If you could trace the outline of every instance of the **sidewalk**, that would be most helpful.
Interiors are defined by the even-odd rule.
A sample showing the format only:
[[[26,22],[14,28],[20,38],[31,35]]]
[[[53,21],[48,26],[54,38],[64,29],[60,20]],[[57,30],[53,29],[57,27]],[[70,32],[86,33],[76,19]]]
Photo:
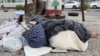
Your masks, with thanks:
[[[89,46],[86,52],[82,52],[70,51],[66,53],[50,53],[43,56],[100,56],[100,38],[96,38],[98,39],[90,39],[89,42]],[[67,16],[67,13],[66,15],[66,19],[70,19],[75,20],[84,24],[88,27],[91,31],[100,32],[100,28],[99,30],[100,26],[100,21],[99,17],[95,16],[97,17],[85,15],[85,20],[86,18],[85,22],[82,22],[82,20],[81,16],[82,18],[81,13],[79,16],[75,17]],[[17,17],[13,12],[15,11],[12,11],[12,10],[8,12],[4,12],[4,14],[0,9],[0,21],[1,23],[3,19],[3,21],[10,17]],[[13,54],[5,52],[0,52],[0,56],[24,56],[24,54],[21,50],[21,53]],[[9,13],[10,12],[12,13]]]

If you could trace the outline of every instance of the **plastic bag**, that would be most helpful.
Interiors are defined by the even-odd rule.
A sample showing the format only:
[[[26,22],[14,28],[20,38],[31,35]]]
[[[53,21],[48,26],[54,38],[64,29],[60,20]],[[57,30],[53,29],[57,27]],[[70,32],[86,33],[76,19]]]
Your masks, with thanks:
[[[30,29],[25,31],[22,35],[24,38],[25,36],[25,38],[28,42],[29,46],[33,47],[34,48],[43,47],[41,46],[47,45],[47,40],[46,39],[44,30],[41,24],[36,24],[34,27],[33,25],[31,29],[30,27]]]
[[[3,42],[3,47],[5,51],[11,52],[15,52],[19,51],[22,47],[22,43],[21,43],[20,39],[13,37],[8,37],[10,38],[5,38]]]

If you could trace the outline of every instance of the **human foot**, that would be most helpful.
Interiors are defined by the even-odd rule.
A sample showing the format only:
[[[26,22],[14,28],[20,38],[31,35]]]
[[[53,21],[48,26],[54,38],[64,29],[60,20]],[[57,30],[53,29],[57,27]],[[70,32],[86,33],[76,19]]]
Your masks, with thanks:
[[[91,38],[98,38],[96,37],[100,36],[100,34],[96,32],[97,33],[92,33],[91,36]]]

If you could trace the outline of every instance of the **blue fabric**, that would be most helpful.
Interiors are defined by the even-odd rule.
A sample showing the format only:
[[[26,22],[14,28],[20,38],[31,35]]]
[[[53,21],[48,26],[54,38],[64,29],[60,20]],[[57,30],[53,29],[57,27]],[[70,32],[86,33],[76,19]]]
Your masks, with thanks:
[[[47,44],[47,40],[46,39],[44,30],[41,24],[37,24],[31,28],[32,29],[28,30],[22,34],[26,39],[28,42],[29,46],[34,47],[32,48],[37,48],[43,46]]]

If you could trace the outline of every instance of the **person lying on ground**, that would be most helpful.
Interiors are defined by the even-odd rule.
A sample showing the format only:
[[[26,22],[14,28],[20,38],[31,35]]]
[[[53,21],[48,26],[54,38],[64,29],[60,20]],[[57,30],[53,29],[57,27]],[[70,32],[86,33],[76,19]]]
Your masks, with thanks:
[[[35,22],[36,24],[36,22],[41,24],[43,27],[45,31],[46,37],[48,41],[48,45],[51,43],[49,42],[50,38],[51,38],[64,31],[70,30],[71,31],[75,32],[75,33],[82,42],[82,43],[86,43],[90,38],[98,38],[96,37],[100,36],[100,34],[97,32],[92,32],[88,29],[87,28],[84,24],[71,20],[66,20],[68,19],[64,20],[66,19],[60,20],[56,20],[50,19],[37,15],[31,16],[29,17],[25,15],[22,15],[19,19],[18,23],[19,22],[20,22],[24,21],[22,20],[24,16],[26,24],[29,24],[31,22]],[[63,36],[62,37],[63,39]]]
[[[24,17],[26,17],[25,19],[28,19],[26,20],[26,23],[29,23],[30,21],[36,21],[36,22],[41,23],[44,28],[44,29],[46,32],[48,31],[49,33],[47,34],[48,35],[48,37],[51,37],[49,35],[52,35],[53,33],[50,34],[50,32],[54,31],[53,32],[58,32],[63,30],[72,30],[72,31],[75,31],[75,32],[80,38],[84,42],[87,41],[89,38],[95,38],[98,37],[100,34],[96,32],[92,32],[89,29],[87,29],[87,27],[84,24],[72,20],[67,20],[67,19],[66,20],[64,19],[64,20],[52,20],[52,19],[49,19],[41,16],[35,15],[35,16],[28,17],[28,16],[24,15]],[[21,20],[20,20],[21,18],[19,19],[19,23]],[[56,31],[56,29],[59,29]],[[54,34],[57,34],[57,33],[54,33]],[[52,29],[51,31],[50,29]],[[48,30],[49,30],[49,31]]]

